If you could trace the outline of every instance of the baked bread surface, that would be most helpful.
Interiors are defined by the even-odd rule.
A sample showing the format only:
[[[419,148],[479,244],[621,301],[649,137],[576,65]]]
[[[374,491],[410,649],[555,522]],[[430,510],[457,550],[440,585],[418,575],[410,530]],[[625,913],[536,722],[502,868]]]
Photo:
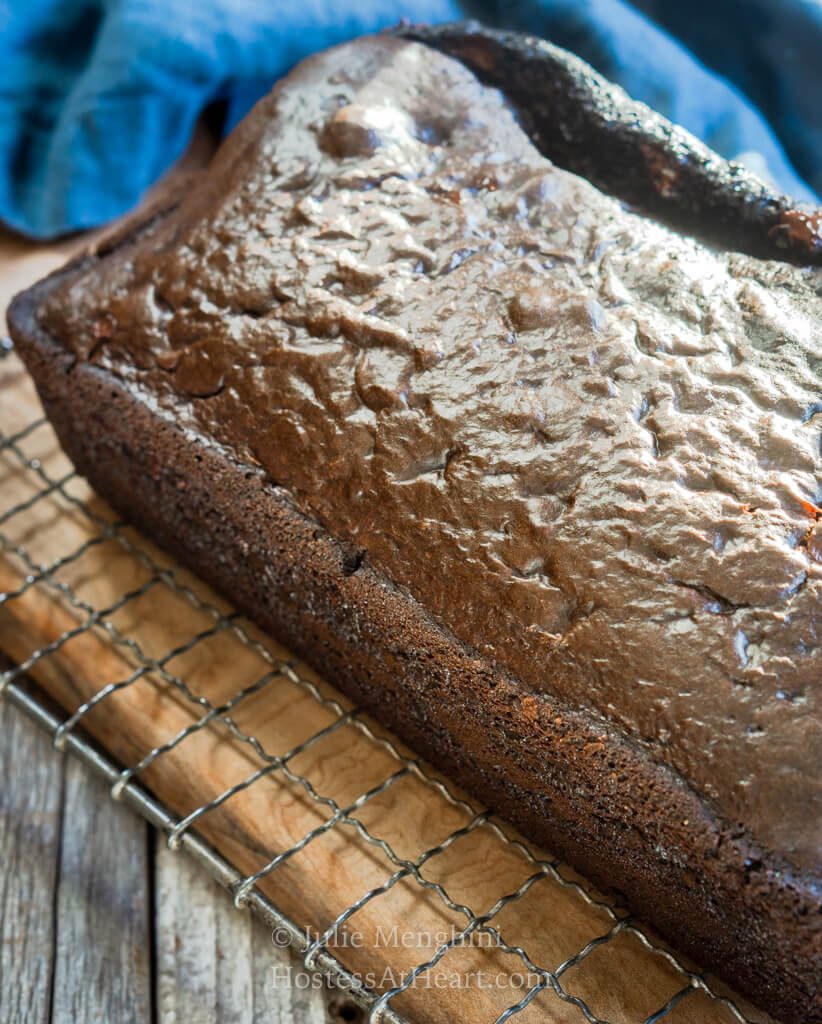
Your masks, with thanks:
[[[821,273],[713,250],[634,213],[539,155],[496,90],[484,87],[461,65],[416,43],[376,37],[309,59],[256,108],[221,151],[205,179],[172,211],[52,282],[22,314],[15,334],[70,454],[101,492],[435,760],[530,834],[623,891],[668,934],[699,955],[705,948],[733,980],[791,1019],[819,1020],[822,823],[820,423]],[[777,977],[761,978],[766,957],[778,962]]]

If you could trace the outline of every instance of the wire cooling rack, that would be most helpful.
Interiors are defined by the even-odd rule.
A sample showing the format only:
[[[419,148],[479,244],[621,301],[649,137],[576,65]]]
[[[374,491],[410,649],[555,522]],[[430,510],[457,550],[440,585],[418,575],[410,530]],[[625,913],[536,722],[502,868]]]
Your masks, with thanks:
[[[416,1019],[467,1019],[482,1024],[473,1010],[441,1009],[439,987],[426,985],[441,965],[462,951],[507,963],[504,983],[483,1005],[491,1020],[587,1021],[591,1024],[738,1021],[754,1024],[766,1019],[723,993],[713,978],[694,969],[616,905],[463,796],[425,764],[404,753],[402,746],[219,602],[215,596],[114,517],[73,472],[37,406],[9,342],[0,355],[0,559],[16,580],[0,592],[0,640],[4,618],[39,594],[63,612],[59,633],[38,644],[15,633],[14,666],[0,674],[1,693],[52,734],[56,748],[72,752],[109,783],[112,797],[125,802],[166,835],[170,848],[185,850],[242,905],[252,909],[303,955],[307,969],[321,972],[366,1009],[369,1022],[387,1022]],[[240,867],[205,827],[221,809],[276,776],[319,814],[318,821],[287,846],[257,850],[258,864],[253,872]],[[377,983],[352,962],[338,939],[364,912],[402,887],[415,899],[439,908],[452,922],[451,931],[391,972],[395,948],[377,950],[375,960],[390,970]],[[299,892],[321,890],[331,879],[313,876],[299,858],[333,833],[368,856],[376,878],[325,920],[311,924],[279,906],[269,884],[289,864]],[[102,706],[145,684],[155,685],[189,712],[189,722],[124,765],[85,728]],[[172,809],[154,790],[172,756],[178,770],[192,737],[215,731],[254,756],[256,768],[183,811]],[[58,664],[64,677],[74,662],[67,656],[79,639],[90,636],[122,658],[132,669],[120,678],[99,678],[96,690],[62,711],[30,680]],[[239,718],[245,704],[265,700],[286,686],[325,716],[323,726],[277,753]],[[229,636],[259,659],[263,672],[210,699],[178,665],[197,665],[198,650]],[[300,769],[301,759],[344,729],[355,738],[342,752],[362,766],[378,755],[389,760],[383,779],[340,798],[328,783],[335,773]],[[409,780],[425,795],[461,818],[445,835],[427,835],[411,856],[402,850],[386,822],[413,815],[393,793]],[[166,650],[146,649],[134,607],[156,608],[159,595],[170,593],[197,614],[201,627],[182,640],[171,631]],[[562,938],[572,916],[589,915],[598,931],[551,962],[528,926],[536,905],[549,905],[558,893],[563,898],[550,927]],[[80,566],[104,546],[140,569],[137,583],[122,592],[98,591],[90,600]],[[436,869],[463,843],[481,832],[486,840],[471,889],[457,869]],[[522,865],[520,882],[498,895],[491,882],[492,866],[514,856]],[[643,974],[665,974],[665,983],[653,988],[660,1005],[644,1006],[630,993]],[[389,797],[387,814],[368,817],[369,807]],[[424,1004],[403,1001],[420,986],[427,987]],[[61,537],[60,522],[71,518],[73,543]],[[476,984],[481,974],[462,975],[451,973]]]

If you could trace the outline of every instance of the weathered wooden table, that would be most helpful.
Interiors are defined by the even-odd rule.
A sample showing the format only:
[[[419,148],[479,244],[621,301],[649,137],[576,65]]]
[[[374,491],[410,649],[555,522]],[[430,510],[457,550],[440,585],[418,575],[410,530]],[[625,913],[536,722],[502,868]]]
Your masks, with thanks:
[[[235,910],[228,895],[180,853],[170,853],[163,838],[126,808],[111,801],[107,788],[76,761],[55,751],[46,735],[18,710],[0,701],[0,1020],[5,1024],[142,1024],[152,1020],[167,1024],[261,1024],[265,1022],[308,1024],[328,1020],[359,1020],[360,1012],[349,1001],[311,983],[299,960],[287,949],[279,948],[264,926],[249,914]],[[38,247],[0,234],[0,318],[12,294],[63,261],[77,242]]]
[[[360,1019],[358,1009],[309,983],[299,960],[286,949],[278,948],[265,927],[248,913],[235,910],[228,895],[181,853],[169,853],[163,838],[129,810],[111,801],[108,789],[80,763],[53,750],[48,738],[18,710],[0,701],[0,966],[0,1020],[5,1024],[143,1024],[152,1020],[167,1024],[278,1024]]]

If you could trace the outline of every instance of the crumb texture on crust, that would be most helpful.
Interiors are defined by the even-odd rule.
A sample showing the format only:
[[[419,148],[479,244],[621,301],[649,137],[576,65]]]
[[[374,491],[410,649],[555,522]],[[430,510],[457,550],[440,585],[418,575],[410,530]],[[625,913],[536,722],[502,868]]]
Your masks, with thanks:
[[[585,181],[554,167],[535,150],[500,96],[456,62],[413,43],[378,37],[339,48],[306,62],[259,105],[220,152],[205,182],[137,244],[112,252],[93,272],[56,288],[39,314],[41,327],[199,436],[215,441],[289,490],[299,508],[353,548],[352,573],[365,562],[405,589],[464,644],[517,677],[535,695],[550,694],[602,717],[675,771],[729,822],[802,870],[822,867],[822,616],[822,537],[820,473],[822,279],[819,273],[710,249],[629,212]]]

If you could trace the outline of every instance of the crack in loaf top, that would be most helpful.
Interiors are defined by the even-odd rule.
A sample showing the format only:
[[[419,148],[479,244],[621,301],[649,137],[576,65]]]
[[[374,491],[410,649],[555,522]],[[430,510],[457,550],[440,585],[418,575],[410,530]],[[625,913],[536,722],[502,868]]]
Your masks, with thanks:
[[[822,530],[814,504],[820,500],[820,274],[710,249],[625,210],[580,178],[555,168],[534,149],[501,98],[457,62],[414,43],[378,37],[343,46],[307,61],[262,102],[225,145],[202,184],[143,238],[110,254],[88,275],[57,289],[42,315],[43,324],[81,357],[105,368],[178,422],[263,469],[332,534],[364,549],[368,562],[412,594],[461,640],[514,674],[533,692],[549,691],[610,721],[676,771],[732,824],[743,821],[757,840],[802,868],[819,868],[822,801],[820,721]]]

